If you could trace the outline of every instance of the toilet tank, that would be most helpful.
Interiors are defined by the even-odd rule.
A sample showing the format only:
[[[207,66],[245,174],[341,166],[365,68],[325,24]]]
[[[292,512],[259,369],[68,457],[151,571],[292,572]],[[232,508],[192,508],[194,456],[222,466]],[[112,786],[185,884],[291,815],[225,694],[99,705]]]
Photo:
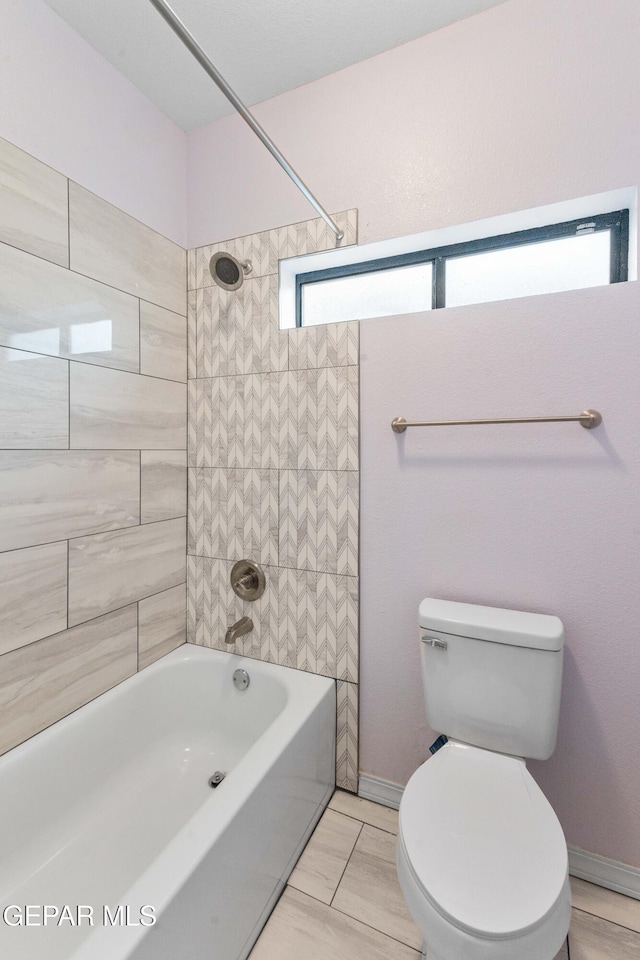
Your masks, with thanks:
[[[427,720],[434,730],[451,738],[494,751],[526,758],[547,759],[555,749],[561,689],[564,635],[563,624],[557,617],[429,598],[420,603],[421,658]]]

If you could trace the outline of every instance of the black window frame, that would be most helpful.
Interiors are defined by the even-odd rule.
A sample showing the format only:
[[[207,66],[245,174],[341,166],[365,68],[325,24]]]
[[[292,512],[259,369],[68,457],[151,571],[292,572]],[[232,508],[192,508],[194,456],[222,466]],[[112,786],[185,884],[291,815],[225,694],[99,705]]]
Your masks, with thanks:
[[[432,263],[432,310],[446,308],[446,262],[451,259],[495,250],[521,246],[606,230],[611,230],[610,259],[610,283],[626,282],[628,277],[629,209],[624,209],[555,224],[443,246],[298,274],[296,278],[296,327],[302,327],[302,292],[305,285],[328,280],[376,272],[421,263]]]

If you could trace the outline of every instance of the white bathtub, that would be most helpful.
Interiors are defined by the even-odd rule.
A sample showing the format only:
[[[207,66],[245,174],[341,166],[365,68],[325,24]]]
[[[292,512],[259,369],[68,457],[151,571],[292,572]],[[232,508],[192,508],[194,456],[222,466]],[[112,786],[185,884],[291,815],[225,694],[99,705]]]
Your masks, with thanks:
[[[0,957],[21,960],[232,960],[246,957],[334,788],[335,681],[298,671],[189,645],[182,647],[0,758]],[[233,686],[232,674],[241,667],[250,675],[250,687],[242,693]],[[212,790],[207,780],[218,769],[228,774],[220,786]]]

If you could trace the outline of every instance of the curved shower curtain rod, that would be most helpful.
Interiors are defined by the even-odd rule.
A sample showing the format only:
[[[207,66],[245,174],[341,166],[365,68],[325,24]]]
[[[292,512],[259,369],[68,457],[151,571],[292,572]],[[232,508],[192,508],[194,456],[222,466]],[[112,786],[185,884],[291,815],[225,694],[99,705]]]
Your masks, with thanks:
[[[344,234],[314,196],[248,109],[238,97],[173,10],[165,0],[149,0],[152,4],[190,52],[203,68],[240,115],[247,123],[306,198],[313,206],[335,234],[337,243],[344,238]]]

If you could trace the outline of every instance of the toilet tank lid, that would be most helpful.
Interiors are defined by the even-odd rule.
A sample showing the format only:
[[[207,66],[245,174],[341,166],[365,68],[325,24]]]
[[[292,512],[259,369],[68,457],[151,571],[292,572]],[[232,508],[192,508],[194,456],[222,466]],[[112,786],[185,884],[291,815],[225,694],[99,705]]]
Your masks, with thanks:
[[[419,622],[421,627],[441,633],[548,651],[558,651],[562,649],[564,640],[564,631],[561,619],[553,616],[425,597],[419,605]]]

